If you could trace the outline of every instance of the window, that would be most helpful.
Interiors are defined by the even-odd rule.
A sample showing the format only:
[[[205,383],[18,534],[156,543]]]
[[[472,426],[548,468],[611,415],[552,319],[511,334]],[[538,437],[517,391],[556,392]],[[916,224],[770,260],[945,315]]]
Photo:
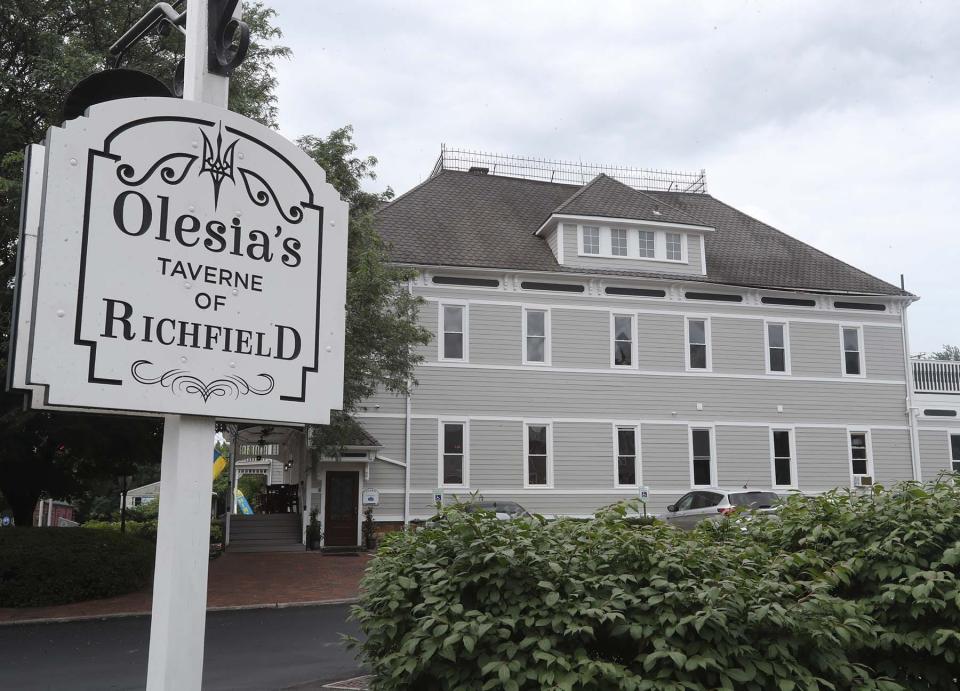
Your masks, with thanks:
[[[135,497],[134,500],[134,506],[141,506],[142,504],[142,497]]]
[[[550,347],[549,336],[550,326],[549,311],[544,309],[524,309],[524,364],[550,364]]]
[[[634,329],[634,317],[630,315],[623,315],[613,314],[612,319],[612,365],[616,367],[633,367],[636,363]]]
[[[709,349],[709,319],[687,319],[687,369],[692,370],[711,370],[711,359]]]
[[[851,432],[849,436],[850,438],[850,449],[851,471],[854,476],[872,475],[872,463],[870,458],[868,432]]]
[[[654,258],[655,256],[655,233],[652,231],[647,231],[641,230],[639,233],[639,257]]]
[[[843,360],[844,374],[850,376],[863,376],[863,371],[861,349],[860,327],[841,327],[841,332],[843,352]]]
[[[681,261],[682,259],[682,235],[678,233],[665,233],[666,260]]]
[[[637,431],[636,426],[615,426],[616,459],[616,487],[636,487],[639,483],[638,474]]]
[[[552,468],[552,448],[550,425],[543,423],[528,423],[525,427],[525,444],[526,448],[525,459],[525,472],[524,481],[525,487],[549,487],[553,485]]]
[[[450,422],[440,420],[440,446],[441,452],[440,465],[440,486],[453,486],[464,487],[468,486],[465,445],[466,439],[466,422],[458,421]]]
[[[953,472],[960,473],[960,434],[950,434],[951,448],[951,468]]]
[[[583,254],[600,254],[600,228],[596,226],[583,226],[582,232]]]
[[[611,254],[617,256],[627,256],[628,252],[627,229],[612,228],[610,232],[611,246]]]
[[[692,486],[710,486],[714,484],[715,475],[714,460],[712,453],[712,434],[709,428],[691,429],[692,477]]]
[[[440,304],[440,326],[442,337],[440,344],[441,351],[439,360],[448,360],[463,361],[467,360],[466,335],[466,325],[467,317],[465,305],[449,304]]]
[[[788,351],[788,326],[784,323],[766,323],[767,354],[767,372],[774,374],[788,374],[790,370]]]
[[[771,430],[773,487],[794,487],[796,483],[795,472],[795,467],[792,450],[791,430]]]

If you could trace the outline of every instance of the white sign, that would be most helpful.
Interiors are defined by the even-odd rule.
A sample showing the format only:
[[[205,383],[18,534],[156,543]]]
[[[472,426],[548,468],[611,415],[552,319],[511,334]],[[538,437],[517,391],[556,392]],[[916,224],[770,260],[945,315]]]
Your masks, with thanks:
[[[443,490],[439,488],[435,490],[434,497],[434,503],[439,505],[443,503],[444,497]]]
[[[34,390],[34,407],[120,410],[151,414],[187,414],[238,420],[323,424],[342,403],[345,283],[348,209],[315,161],[276,132],[242,116],[208,104],[176,99],[138,98],[106,102],[47,134],[45,168],[29,166],[30,183],[39,169],[44,181],[34,266],[22,267],[21,277],[34,280],[20,285],[13,385]],[[21,260],[30,263],[31,243],[26,243]],[[25,215],[23,236],[31,233],[30,217]]]
[[[379,506],[380,495],[379,491],[375,489],[365,489],[362,494],[362,504],[365,506]]]
[[[638,490],[639,492],[639,497],[640,501],[646,503],[649,497],[649,486],[639,486]]]

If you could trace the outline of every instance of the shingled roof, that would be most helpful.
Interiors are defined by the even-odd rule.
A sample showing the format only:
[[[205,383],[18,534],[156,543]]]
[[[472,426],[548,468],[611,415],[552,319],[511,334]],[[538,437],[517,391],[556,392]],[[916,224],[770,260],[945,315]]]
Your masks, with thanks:
[[[652,191],[639,192],[602,174],[585,186],[562,184],[493,175],[444,170],[377,211],[376,226],[389,248],[390,258],[397,263],[425,266],[448,266],[560,272],[613,274],[678,280],[678,275],[644,271],[609,271],[559,265],[544,239],[533,234],[555,213],[633,218],[657,208],[661,213],[655,220],[712,227],[715,231],[704,233],[707,276],[684,275],[682,279],[743,286],[860,294],[910,295],[897,287],[857,269],[731,207],[708,194]],[[604,212],[603,201],[610,201],[610,208]]]

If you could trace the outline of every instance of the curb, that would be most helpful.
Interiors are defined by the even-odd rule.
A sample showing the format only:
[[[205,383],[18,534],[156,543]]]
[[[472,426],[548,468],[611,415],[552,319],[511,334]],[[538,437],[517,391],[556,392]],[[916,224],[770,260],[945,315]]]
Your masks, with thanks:
[[[125,612],[57,617],[27,619],[7,621],[0,621],[0,627],[33,624],[51,624],[87,621],[149,617],[152,613],[148,611],[138,611],[136,612]],[[264,609],[280,609],[348,604],[359,602],[359,597],[296,602],[263,603],[244,605],[232,605],[211,607],[207,607],[207,613],[216,612],[253,610]]]

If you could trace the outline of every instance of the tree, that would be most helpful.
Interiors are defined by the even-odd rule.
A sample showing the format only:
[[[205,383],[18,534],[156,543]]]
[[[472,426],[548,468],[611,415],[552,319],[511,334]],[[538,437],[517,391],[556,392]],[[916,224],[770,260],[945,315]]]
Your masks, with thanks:
[[[931,359],[945,361],[960,361],[960,346],[944,344],[943,349],[932,353],[927,356]]]
[[[379,388],[398,394],[405,394],[415,382],[414,371],[421,359],[412,346],[429,343],[430,332],[418,325],[417,312],[422,300],[413,296],[403,285],[416,275],[416,271],[390,264],[386,247],[375,230],[374,215],[379,207],[393,198],[392,188],[380,194],[363,191],[362,181],[375,179],[377,159],[372,156],[357,158],[352,125],[333,130],[327,137],[305,136],[297,140],[298,145],[327,171],[327,179],[350,204],[346,318],[343,414],[332,416],[330,425],[319,428],[313,438],[315,448],[338,448],[347,444],[356,425],[349,416]]]
[[[3,5],[0,24],[0,376],[5,377],[18,230],[23,152],[25,145],[42,140],[48,127],[60,124],[63,101],[72,86],[82,78],[104,67],[109,46],[154,4],[153,0],[118,2],[107,0],[10,0]],[[0,438],[4,447],[0,459],[0,491],[10,505],[18,525],[30,525],[31,512],[42,491],[58,497],[81,496],[95,480],[128,473],[131,461],[158,463],[159,421],[124,417],[111,418],[22,410],[22,395],[5,393],[0,394]],[[276,43],[282,34],[272,23],[276,13],[257,1],[244,6],[244,19],[251,27],[251,43],[247,58],[231,80],[230,109],[275,127],[276,111],[274,60],[290,55],[289,49]],[[151,35],[131,50],[126,64],[169,82],[184,48],[177,31],[167,36]]]

